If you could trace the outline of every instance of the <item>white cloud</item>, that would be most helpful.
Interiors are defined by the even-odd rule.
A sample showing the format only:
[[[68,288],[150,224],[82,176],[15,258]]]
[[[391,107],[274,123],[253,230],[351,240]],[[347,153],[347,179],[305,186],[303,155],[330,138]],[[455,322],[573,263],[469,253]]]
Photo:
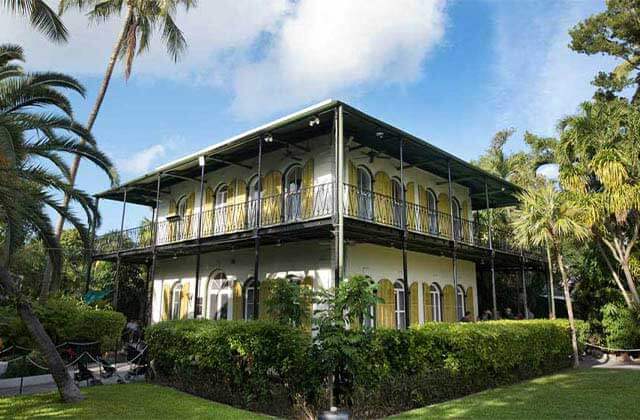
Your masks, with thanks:
[[[498,111],[496,117],[496,128],[512,126],[546,135],[555,135],[555,126],[559,118],[576,111],[579,104],[592,96],[594,89],[591,82],[597,71],[611,67],[611,60],[600,56],[590,57],[576,53],[568,48],[570,40],[568,30],[579,21],[600,10],[603,6],[599,3],[564,0],[555,2],[495,2],[496,13],[495,17],[494,70],[493,100]]]
[[[147,172],[162,158],[166,156],[167,148],[162,144],[155,144],[134,154],[134,155],[126,158],[118,159],[117,166],[119,170],[130,174],[141,175]]]
[[[200,83],[228,90],[233,98],[232,109],[240,117],[257,117],[291,107],[345,93],[349,88],[363,88],[382,83],[409,83],[419,78],[424,59],[443,36],[445,0],[294,0],[255,1],[251,0],[199,1],[198,7],[187,13],[180,11],[176,19],[189,44],[188,53],[180,63],[174,65],[165,53],[158,38],[154,39],[150,50],[134,62],[134,78],[149,77],[177,80],[188,83]],[[27,52],[29,68],[52,69],[83,75],[101,76],[121,24],[120,18],[99,25],[89,24],[86,17],[74,10],[63,17],[71,33],[69,45],[53,45],[39,33],[30,28],[27,19],[5,14],[0,16],[0,39],[21,44]],[[47,0],[53,6],[57,1]]]
[[[276,34],[266,56],[256,62],[247,62],[238,69],[232,83],[235,94],[233,109],[239,114],[248,116],[264,113],[264,109],[277,110],[339,94],[350,88],[376,83],[411,82],[419,77],[424,59],[444,34],[444,1],[405,0],[392,2],[384,0],[324,0],[300,0],[294,12],[286,18]]]

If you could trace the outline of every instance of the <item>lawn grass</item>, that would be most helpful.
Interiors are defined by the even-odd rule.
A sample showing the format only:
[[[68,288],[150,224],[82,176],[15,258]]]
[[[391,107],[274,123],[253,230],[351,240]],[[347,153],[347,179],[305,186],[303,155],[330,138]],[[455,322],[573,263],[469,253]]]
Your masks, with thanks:
[[[137,384],[107,385],[81,389],[86,399],[78,404],[70,405],[61,403],[58,394],[33,395],[7,398],[0,398],[0,418],[5,419],[49,418],[98,419],[178,419],[182,420],[199,418],[236,419],[267,418],[259,414],[216,403],[177,391],[170,388],[141,383]]]
[[[568,418],[595,419],[628,419],[640,417],[640,399],[638,399],[638,386],[640,382],[640,371],[609,369],[582,369],[539,378],[512,386],[490,390],[459,399],[406,412],[394,417],[398,419],[439,418],[508,419],[564,419]]]

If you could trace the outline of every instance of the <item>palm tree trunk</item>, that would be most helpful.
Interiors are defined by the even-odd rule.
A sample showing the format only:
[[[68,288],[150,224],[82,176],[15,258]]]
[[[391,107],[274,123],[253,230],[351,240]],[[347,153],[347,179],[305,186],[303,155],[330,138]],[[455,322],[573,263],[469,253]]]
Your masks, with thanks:
[[[129,7],[123,26],[112,51],[100,89],[92,110],[89,116],[86,126],[87,130],[91,131],[106,95],[118,56],[127,34],[129,23],[133,16],[133,10]],[[59,289],[59,284],[51,285],[51,279],[50,268],[47,267],[40,293],[40,301],[45,302],[51,288],[54,292]],[[81,157],[77,154],[73,160],[70,170],[69,184],[73,188],[76,179]],[[55,233],[57,241],[60,241],[65,222],[65,218],[60,216],[57,223]],[[65,209],[69,206],[70,197],[65,193],[62,204],[62,208]],[[84,145],[84,139],[80,142]]]
[[[551,303],[551,311],[549,315],[549,319],[556,319],[555,296],[554,284],[553,275],[553,266],[551,252],[549,246],[545,245],[547,255],[547,259],[549,272],[549,295]]]
[[[9,271],[4,267],[0,265],[0,284],[7,294],[11,296],[16,302],[16,307],[19,317],[24,323],[31,336],[45,360],[59,391],[61,397],[64,402],[72,403],[80,401],[84,399],[78,387],[70,377],[64,363],[57,350],[32,308],[26,297],[20,293]]]
[[[579,354],[577,340],[577,336],[574,317],[571,297],[569,289],[568,277],[563,264],[563,258],[559,250],[556,250],[556,257],[559,268],[561,274],[566,307],[569,321],[569,322],[573,353],[573,367],[575,368],[579,367]]]

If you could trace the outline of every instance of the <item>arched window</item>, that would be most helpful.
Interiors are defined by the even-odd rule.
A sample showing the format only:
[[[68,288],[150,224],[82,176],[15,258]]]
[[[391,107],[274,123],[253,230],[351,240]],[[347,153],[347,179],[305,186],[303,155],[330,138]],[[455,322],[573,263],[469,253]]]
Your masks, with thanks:
[[[363,166],[359,166],[357,169],[358,205],[358,216],[365,219],[371,219],[373,215],[372,200],[372,178],[370,172]]]
[[[459,241],[462,237],[462,228],[461,209],[459,201],[454,197],[452,200],[452,207],[454,227],[454,233]]]
[[[215,195],[214,221],[215,225],[215,233],[219,233],[224,232],[227,221],[228,216],[226,214],[226,205],[228,197],[228,186],[225,184],[221,184],[217,189]]]
[[[301,213],[300,214],[302,179],[302,167],[299,165],[295,165],[288,170],[285,174],[284,180],[285,202],[285,220],[288,221],[299,220]]]
[[[401,220],[402,211],[403,191],[401,183],[398,179],[393,178],[391,181],[392,193],[392,213],[394,218],[393,223],[396,226],[401,227],[402,218]]]
[[[182,294],[182,290],[183,286],[178,282],[173,288],[172,292],[171,305],[171,319],[180,319],[181,307]]]
[[[224,272],[218,270],[213,272],[209,275],[208,288],[208,312],[207,317],[214,320],[227,319],[231,319],[232,292],[231,283]]]
[[[253,319],[254,315],[255,297],[255,283],[253,278],[249,278],[245,283],[245,288],[244,292],[245,296],[244,318],[247,320]]]
[[[375,305],[370,305],[368,313],[363,320],[363,327],[374,328],[375,326]],[[368,280],[370,285],[372,285],[375,283],[373,279],[369,276],[368,275],[366,276]]]
[[[405,292],[404,287],[401,281],[396,281],[394,284],[394,294],[395,306],[394,304],[395,313],[396,329],[404,329],[406,324],[405,320],[406,316],[405,297]]]
[[[429,232],[433,234],[438,234],[438,220],[437,199],[436,195],[430,188],[427,192],[427,200],[428,210],[429,218],[428,216],[429,224]]]
[[[247,204],[247,225],[249,228],[253,228],[256,226],[257,220],[258,198],[259,194],[258,183],[258,179],[257,175],[250,179],[247,188],[248,201]]]
[[[458,285],[457,287],[456,294],[457,319],[460,320],[465,316],[466,309],[465,304],[465,292],[462,286]]]
[[[430,299],[432,315],[432,320],[436,322],[442,322],[442,296],[440,286],[436,283],[432,283],[429,290],[430,292]]]
[[[183,219],[186,214],[187,208],[187,196],[185,195],[178,199],[176,207],[177,212],[177,216],[179,216],[181,220],[182,219]]]

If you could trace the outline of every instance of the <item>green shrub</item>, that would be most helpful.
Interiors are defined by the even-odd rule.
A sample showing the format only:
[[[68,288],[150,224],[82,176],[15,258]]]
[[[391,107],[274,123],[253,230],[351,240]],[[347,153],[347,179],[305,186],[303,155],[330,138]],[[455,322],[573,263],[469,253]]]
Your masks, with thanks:
[[[556,371],[571,366],[571,346],[567,322],[563,320],[498,321],[482,323],[433,323],[403,331],[384,329],[341,330],[329,335],[331,343],[312,342],[308,334],[288,326],[264,321],[189,321],[165,321],[147,330],[150,352],[159,381],[210,399],[279,416],[292,416],[300,406],[315,410],[327,409],[327,378],[330,373],[337,372],[335,389],[339,406],[350,410],[356,418],[376,418]],[[336,370],[332,370],[336,347],[343,347]]]
[[[296,401],[304,400],[303,392],[306,388],[317,389],[320,384],[306,385],[314,379],[305,374],[309,360],[311,337],[299,329],[273,321],[228,321],[187,320],[162,322],[147,329],[146,337],[155,372],[159,381],[190,393],[235,406],[261,411],[277,416],[290,415]]]
[[[602,309],[603,318],[602,323],[604,330],[607,346],[620,349],[635,349],[640,347],[640,311],[638,307],[631,309],[620,304],[610,303],[605,305]]]
[[[34,304],[34,309],[45,329],[55,344],[60,344],[67,341],[88,342],[99,341],[103,351],[112,350],[120,338],[126,321],[123,314],[110,310],[94,308],[72,298],[50,298],[46,305]],[[14,308],[3,308],[0,318],[0,336],[5,337],[9,343],[33,348],[34,344],[25,326],[18,317]]]

